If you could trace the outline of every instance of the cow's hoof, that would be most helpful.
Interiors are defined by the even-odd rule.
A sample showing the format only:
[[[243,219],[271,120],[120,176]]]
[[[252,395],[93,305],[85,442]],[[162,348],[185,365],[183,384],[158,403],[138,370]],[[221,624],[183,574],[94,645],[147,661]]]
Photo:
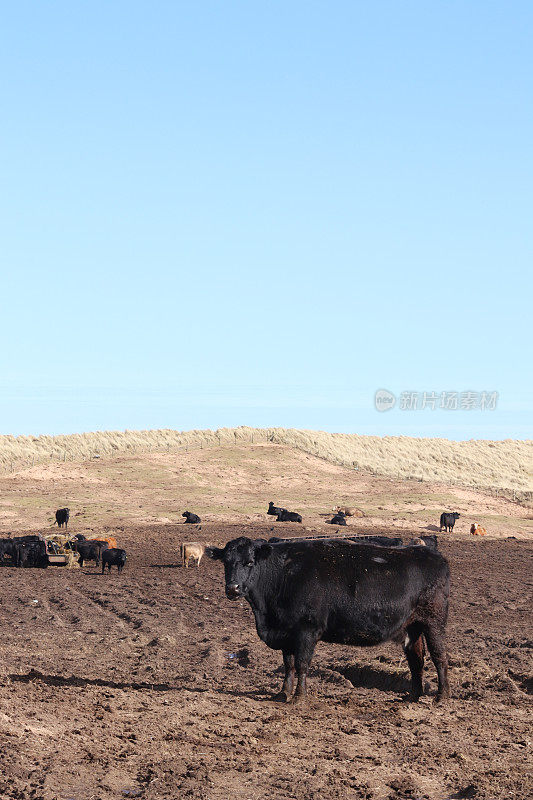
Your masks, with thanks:
[[[285,691],[280,691],[272,697],[272,700],[276,702],[286,703],[290,702],[290,698],[288,696]]]
[[[439,693],[434,697],[433,702],[435,704],[440,704],[448,700],[449,700],[450,696],[449,691]]]
[[[306,705],[308,701],[307,695],[301,694],[295,694],[292,700],[294,704],[302,705]]]

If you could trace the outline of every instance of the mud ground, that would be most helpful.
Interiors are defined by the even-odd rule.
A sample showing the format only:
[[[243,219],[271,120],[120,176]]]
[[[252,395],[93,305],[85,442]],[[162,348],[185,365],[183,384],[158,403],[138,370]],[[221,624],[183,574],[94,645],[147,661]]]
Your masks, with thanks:
[[[270,535],[271,525],[210,523],[201,526],[161,525],[126,527],[116,535],[129,554],[124,573],[101,576],[93,565],[76,570],[0,568],[0,798],[43,800],[110,800],[114,798],[221,800],[301,799],[444,800],[460,798],[524,800],[533,795],[531,771],[533,665],[532,586],[533,542],[507,539],[489,541],[442,534],[439,544],[452,565],[452,598],[449,628],[452,698],[444,707],[431,704],[436,675],[430,662],[425,670],[429,695],[416,704],[406,701],[408,670],[399,647],[393,644],[366,650],[319,643],[310,672],[311,699],[307,707],[282,705],[270,699],[281,683],[281,657],[258,640],[248,604],[225,600],[221,565],[204,559],[199,569],[178,567],[177,548],[183,538],[221,544],[238,535]],[[299,533],[298,526],[286,525],[283,531]]]

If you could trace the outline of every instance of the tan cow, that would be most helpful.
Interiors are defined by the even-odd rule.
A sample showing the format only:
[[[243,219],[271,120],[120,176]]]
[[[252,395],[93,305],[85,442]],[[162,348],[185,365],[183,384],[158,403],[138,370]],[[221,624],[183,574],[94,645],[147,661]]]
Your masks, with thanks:
[[[478,535],[483,536],[487,533],[486,529],[482,527],[478,524],[477,523],[473,523],[470,529],[470,533],[473,535]]]
[[[332,510],[336,512],[342,512],[346,516],[351,516],[360,518],[365,516],[364,512],[360,509],[356,507],[340,506],[335,506]]]
[[[194,542],[189,542],[180,544],[180,563],[187,568],[191,559],[196,561],[196,565],[198,568],[205,551],[205,546],[202,544]]]

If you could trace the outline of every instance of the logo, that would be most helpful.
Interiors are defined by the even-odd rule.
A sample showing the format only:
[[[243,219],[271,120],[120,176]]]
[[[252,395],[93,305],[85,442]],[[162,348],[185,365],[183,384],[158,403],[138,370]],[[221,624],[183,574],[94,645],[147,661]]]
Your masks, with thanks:
[[[380,412],[384,412],[389,410],[394,407],[396,402],[396,398],[394,394],[387,390],[383,389],[380,389],[375,392],[374,402],[376,410]]]

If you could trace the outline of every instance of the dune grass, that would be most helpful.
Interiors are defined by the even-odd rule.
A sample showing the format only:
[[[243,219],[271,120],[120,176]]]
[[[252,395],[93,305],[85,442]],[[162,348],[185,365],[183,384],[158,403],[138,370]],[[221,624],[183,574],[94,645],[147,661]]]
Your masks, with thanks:
[[[240,427],[215,430],[195,430],[183,432],[171,430],[131,431],[112,431],[54,436],[0,436],[0,468],[5,474],[40,464],[61,461],[85,461],[92,458],[139,453],[173,452],[189,449],[225,447],[251,442],[258,444],[271,442],[288,446],[321,458],[330,463],[397,479],[439,482],[495,491],[522,501],[531,501],[533,497],[533,442],[518,440],[493,441],[475,440],[458,442],[433,438],[383,437],[278,428],[263,429]]]

